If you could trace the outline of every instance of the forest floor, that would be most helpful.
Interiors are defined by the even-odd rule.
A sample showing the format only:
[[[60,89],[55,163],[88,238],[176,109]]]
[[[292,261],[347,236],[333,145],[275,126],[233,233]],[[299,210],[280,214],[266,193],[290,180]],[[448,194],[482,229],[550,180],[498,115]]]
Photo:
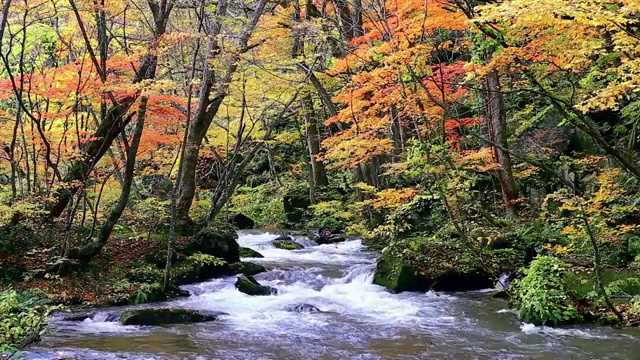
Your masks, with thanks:
[[[39,290],[54,304],[81,306],[100,306],[126,303],[136,298],[140,285],[129,280],[130,271],[147,262],[151,253],[161,255],[164,248],[158,241],[146,238],[132,237],[130,233],[114,232],[107,246],[88,264],[74,264],[68,272],[50,271],[56,265],[51,260],[56,258],[57,248],[45,243],[29,249],[22,248],[11,251],[0,251],[0,273],[10,277],[10,281],[3,281],[18,290]],[[184,244],[190,240],[186,237],[178,237],[178,244]],[[4,289],[0,282],[0,291]]]

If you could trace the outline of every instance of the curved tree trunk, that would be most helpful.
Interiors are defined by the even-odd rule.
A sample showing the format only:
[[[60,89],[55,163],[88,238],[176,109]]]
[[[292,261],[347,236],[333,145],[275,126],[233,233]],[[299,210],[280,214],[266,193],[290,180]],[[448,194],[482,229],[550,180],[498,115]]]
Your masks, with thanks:
[[[229,86],[236,71],[242,55],[252,48],[247,44],[265,8],[267,0],[260,0],[255,9],[250,22],[243,31],[237,44],[239,49],[232,55],[224,74],[220,80],[216,81],[214,72],[206,60],[204,64],[203,77],[200,90],[200,96],[196,115],[191,124],[190,132],[186,142],[183,157],[181,176],[179,180],[180,186],[176,203],[176,217],[179,224],[189,224],[189,211],[195,196],[196,184],[196,170],[200,146],[211,124],[228,92]],[[218,38],[221,33],[222,27],[221,19],[227,17],[228,0],[219,0],[216,10],[216,16],[211,27],[208,49],[208,58],[213,57],[221,51],[218,43]],[[210,99],[214,85],[218,85],[214,98]]]

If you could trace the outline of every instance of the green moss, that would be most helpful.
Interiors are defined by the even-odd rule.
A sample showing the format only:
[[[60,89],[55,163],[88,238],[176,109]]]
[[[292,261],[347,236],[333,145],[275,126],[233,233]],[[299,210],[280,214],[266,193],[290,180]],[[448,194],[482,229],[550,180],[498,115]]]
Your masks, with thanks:
[[[373,283],[384,287],[392,291],[397,292],[416,290],[419,285],[428,285],[422,276],[420,276],[415,269],[410,266],[405,264],[399,259],[388,256],[383,256],[378,263]]]
[[[264,256],[258,252],[252,249],[244,247],[241,247],[240,250],[240,257],[243,258],[263,258]]]
[[[241,262],[237,263],[231,264],[229,266],[230,271],[237,274],[243,274],[248,276],[252,276],[267,271],[265,267],[261,265],[248,262]]]
[[[205,254],[196,253],[181,261],[174,267],[172,275],[173,282],[177,285],[182,285],[215,278],[226,275],[230,273],[227,262],[220,258]]]
[[[294,241],[290,240],[274,240],[272,243],[275,247],[279,249],[290,250],[299,250],[304,248],[302,245]]]

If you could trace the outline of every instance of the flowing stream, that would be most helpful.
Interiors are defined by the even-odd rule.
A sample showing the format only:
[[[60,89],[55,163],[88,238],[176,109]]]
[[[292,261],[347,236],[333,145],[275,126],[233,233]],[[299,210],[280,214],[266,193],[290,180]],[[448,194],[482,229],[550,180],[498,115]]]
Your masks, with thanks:
[[[254,276],[260,283],[279,289],[279,295],[252,297],[239,292],[234,287],[235,277],[209,281],[184,287],[192,296],[160,304],[145,305],[155,307],[175,307],[227,313],[216,322],[160,327],[123,326],[114,320],[113,313],[124,309],[108,309],[82,322],[68,322],[54,317],[49,335],[25,356],[29,359],[57,359],[67,357],[80,359],[348,359],[640,359],[640,332],[636,330],[617,330],[600,327],[546,328],[520,323],[503,300],[489,299],[483,291],[462,294],[420,293],[393,294],[372,283],[377,254],[365,250],[358,239],[334,245],[317,245],[302,236],[295,239],[306,247],[297,251],[280,250],[273,247],[270,242],[278,235],[256,232],[240,232],[239,243],[263,253],[263,259],[242,259],[264,265],[270,271]],[[313,305],[322,312],[294,312],[291,308],[303,304]]]

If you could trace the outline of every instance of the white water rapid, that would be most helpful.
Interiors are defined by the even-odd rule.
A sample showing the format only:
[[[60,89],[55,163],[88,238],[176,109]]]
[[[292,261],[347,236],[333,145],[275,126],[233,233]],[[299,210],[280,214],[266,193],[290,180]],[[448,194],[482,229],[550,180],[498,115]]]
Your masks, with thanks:
[[[234,289],[235,277],[214,280],[182,287],[190,292],[192,296],[160,304],[144,305],[154,307],[175,307],[226,313],[216,322],[163,327],[122,326],[108,315],[123,309],[109,309],[81,322],[70,322],[54,319],[50,335],[27,354],[27,359],[54,359],[64,357],[84,359],[334,359],[633,359],[637,354],[634,340],[640,339],[640,333],[616,331],[604,328],[581,328],[553,329],[520,323],[501,300],[489,299],[484,292],[461,294],[411,293],[393,294],[372,283],[377,254],[364,249],[360,241],[355,240],[333,245],[317,245],[303,236],[295,239],[306,247],[296,251],[276,249],[270,243],[278,234],[258,232],[240,232],[239,243],[263,254],[264,258],[242,259],[264,265],[270,271],[254,276],[262,284],[277,288],[279,294],[268,296],[248,296]],[[321,312],[297,312],[291,310],[300,304],[316,307]]]

